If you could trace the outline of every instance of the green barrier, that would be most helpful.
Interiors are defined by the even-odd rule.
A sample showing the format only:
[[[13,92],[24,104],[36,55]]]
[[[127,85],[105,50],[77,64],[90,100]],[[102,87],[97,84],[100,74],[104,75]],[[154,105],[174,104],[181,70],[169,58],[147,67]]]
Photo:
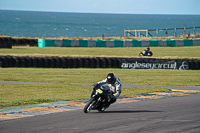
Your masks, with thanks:
[[[106,41],[104,40],[96,40],[96,47],[106,47]]]
[[[45,39],[38,39],[38,47],[45,47]]]
[[[131,40],[133,39],[124,41],[122,40],[76,40],[64,39],[60,40],[48,39],[38,39],[38,47],[52,47],[57,46],[62,47],[145,47],[152,46],[150,47],[161,46],[168,46],[172,47],[179,46],[195,46],[200,44],[200,39],[188,39],[170,40]],[[0,44],[4,44],[5,40],[0,40]],[[25,43],[29,43],[27,42],[25,41]]]
[[[114,47],[123,47],[123,41],[121,40],[114,40]]]
[[[167,46],[173,47],[171,46],[176,46],[175,40],[167,40]]]
[[[150,40],[149,42],[150,46],[158,46],[158,40]]]
[[[141,47],[141,40],[132,40],[133,42],[133,47]]]
[[[79,40],[79,47],[88,47],[88,40]]]
[[[54,47],[54,39],[45,39],[45,46],[48,47]]]
[[[71,40],[67,39],[63,39],[63,47],[67,47],[71,46]]]
[[[193,40],[191,39],[183,39],[184,43],[184,46],[193,46]]]

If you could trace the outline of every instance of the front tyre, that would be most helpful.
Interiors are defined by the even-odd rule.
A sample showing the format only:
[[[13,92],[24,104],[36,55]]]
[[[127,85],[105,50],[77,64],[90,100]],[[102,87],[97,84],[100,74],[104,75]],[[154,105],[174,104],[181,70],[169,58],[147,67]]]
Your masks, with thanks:
[[[91,98],[90,100],[85,106],[83,111],[85,112],[83,113],[89,113],[91,111],[92,107],[96,101],[95,98]]]

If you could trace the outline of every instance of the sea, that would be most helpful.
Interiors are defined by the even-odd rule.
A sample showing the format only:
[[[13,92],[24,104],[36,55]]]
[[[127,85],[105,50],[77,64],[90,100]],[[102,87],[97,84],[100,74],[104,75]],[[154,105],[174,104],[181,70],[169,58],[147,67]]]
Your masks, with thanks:
[[[146,29],[150,30],[149,32],[152,36],[156,36],[155,29],[160,29],[158,32],[158,36],[165,36],[166,28],[171,29],[177,28],[176,36],[183,35],[184,31],[182,28],[186,27],[186,34],[193,34],[193,27],[199,27],[195,29],[195,33],[200,33],[200,19],[200,15],[173,15],[165,14],[167,15],[159,14],[116,14],[94,13],[81,13],[59,12],[50,12],[28,11],[2,10],[0,10],[0,34],[15,37],[29,37],[38,38],[42,37],[46,38],[63,37],[100,37],[102,36],[107,37],[120,36],[124,36],[124,30],[146,30]],[[168,36],[174,36],[174,30],[168,30]],[[134,32],[130,35],[134,37]],[[145,32],[141,32],[141,34],[146,34]]]

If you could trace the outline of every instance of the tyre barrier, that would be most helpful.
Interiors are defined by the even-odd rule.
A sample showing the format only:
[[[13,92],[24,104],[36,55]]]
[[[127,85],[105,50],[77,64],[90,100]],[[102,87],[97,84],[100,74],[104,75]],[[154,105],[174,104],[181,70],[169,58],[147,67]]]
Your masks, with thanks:
[[[33,46],[37,46],[38,44],[38,39],[16,39],[12,38],[12,46],[28,46],[26,45]]]
[[[78,57],[74,58],[70,57],[27,57],[7,56],[0,56],[0,67],[6,68],[9,67],[29,67],[50,68],[117,68],[138,69],[176,69],[183,70],[181,69],[199,70],[200,68],[200,60],[196,59],[166,59],[146,58],[118,58],[102,57],[84,58]]]
[[[12,38],[8,37],[0,37],[0,48],[12,48],[12,44],[13,42]]]
[[[26,45],[33,46],[37,46],[38,44],[38,39],[16,39],[9,37],[0,37],[0,48],[12,48],[12,46],[28,46]]]

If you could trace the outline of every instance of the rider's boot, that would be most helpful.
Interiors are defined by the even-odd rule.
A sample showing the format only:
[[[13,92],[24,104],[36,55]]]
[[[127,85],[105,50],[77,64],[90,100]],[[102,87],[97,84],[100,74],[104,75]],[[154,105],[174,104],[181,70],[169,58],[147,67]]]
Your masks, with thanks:
[[[105,109],[109,107],[111,103],[109,102],[108,102],[104,104],[103,105],[102,107],[99,111],[103,112]]]
[[[101,108],[97,111],[102,111],[100,112],[106,111],[104,110],[110,106],[110,102],[107,102],[103,104],[102,108]]]

